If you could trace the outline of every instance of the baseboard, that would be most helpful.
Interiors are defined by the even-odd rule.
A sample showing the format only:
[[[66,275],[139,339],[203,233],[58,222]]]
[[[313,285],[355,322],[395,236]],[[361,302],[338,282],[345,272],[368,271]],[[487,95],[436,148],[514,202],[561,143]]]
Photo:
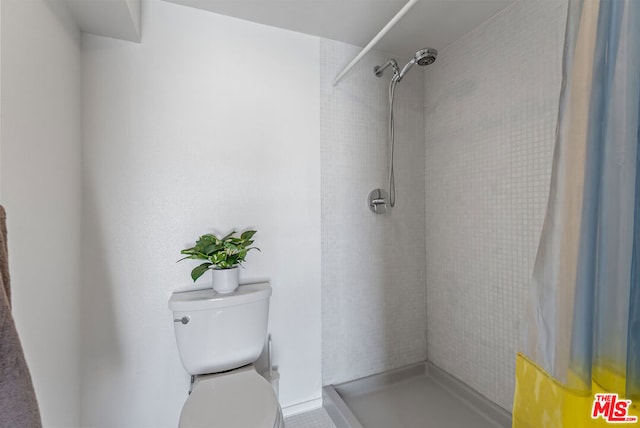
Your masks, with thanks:
[[[283,414],[285,418],[291,416],[302,413],[318,409],[323,407],[323,401],[322,397],[315,399],[291,405],[287,406],[283,408]]]

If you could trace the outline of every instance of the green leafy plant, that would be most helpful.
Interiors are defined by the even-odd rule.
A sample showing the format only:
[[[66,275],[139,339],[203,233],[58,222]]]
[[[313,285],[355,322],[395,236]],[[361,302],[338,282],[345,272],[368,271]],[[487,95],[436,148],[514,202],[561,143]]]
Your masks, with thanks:
[[[181,250],[181,254],[187,256],[177,261],[179,262],[187,259],[208,260],[192,270],[191,275],[194,282],[209,269],[230,269],[242,264],[244,262],[248,252],[254,249],[261,251],[256,247],[251,247],[254,241],[252,239],[256,232],[255,230],[247,230],[239,236],[234,236],[237,232],[233,231],[221,238],[211,234],[206,234],[201,236],[193,247]]]

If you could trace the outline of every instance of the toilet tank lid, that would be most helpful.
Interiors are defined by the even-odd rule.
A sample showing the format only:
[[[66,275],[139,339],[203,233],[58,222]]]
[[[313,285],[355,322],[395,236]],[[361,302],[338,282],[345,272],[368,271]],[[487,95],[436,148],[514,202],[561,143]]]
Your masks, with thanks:
[[[214,308],[220,308],[246,304],[261,300],[267,299],[271,296],[272,290],[268,283],[258,283],[254,284],[241,285],[233,292],[224,294],[218,293],[211,289],[203,289],[199,290],[173,293],[168,303],[169,307],[172,311],[183,311],[202,310]]]

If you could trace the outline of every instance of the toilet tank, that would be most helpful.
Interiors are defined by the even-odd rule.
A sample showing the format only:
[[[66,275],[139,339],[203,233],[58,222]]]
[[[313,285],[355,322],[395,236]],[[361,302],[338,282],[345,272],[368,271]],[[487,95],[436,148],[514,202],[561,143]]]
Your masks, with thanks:
[[[173,293],[169,301],[169,308],[173,311],[174,327],[178,350],[185,369],[192,375],[214,373],[233,369],[256,361],[262,352],[266,337],[268,320],[269,301],[271,294],[271,288],[268,283],[241,285],[235,292],[220,295],[211,289]]]

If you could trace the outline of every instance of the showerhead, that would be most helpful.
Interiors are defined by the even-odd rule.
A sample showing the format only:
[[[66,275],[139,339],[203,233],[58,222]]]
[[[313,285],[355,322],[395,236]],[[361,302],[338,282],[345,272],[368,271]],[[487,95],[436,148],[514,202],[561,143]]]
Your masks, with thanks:
[[[431,64],[435,62],[438,53],[436,49],[430,48],[427,48],[420,50],[415,54],[414,58],[417,64],[421,66],[426,66]]]
[[[396,80],[399,82],[413,65],[417,63],[418,65],[422,66],[426,66],[431,64],[435,62],[437,54],[437,50],[432,48],[425,48],[418,51],[414,56],[402,69],[399,73]]]
[[[435,62],[438,53],[436,49],[432,48],[425,48],[416,52],[414,56],[400,71],[395,60],[391,59],[386,62],[382,65],[374,67],[374,73],[377,77],[381,77],[385,69],[391,66],[394,72],[392,80],[396,83],[400,81],[412,66],[415,64],[422,66],[426,66]]]

